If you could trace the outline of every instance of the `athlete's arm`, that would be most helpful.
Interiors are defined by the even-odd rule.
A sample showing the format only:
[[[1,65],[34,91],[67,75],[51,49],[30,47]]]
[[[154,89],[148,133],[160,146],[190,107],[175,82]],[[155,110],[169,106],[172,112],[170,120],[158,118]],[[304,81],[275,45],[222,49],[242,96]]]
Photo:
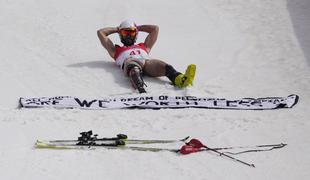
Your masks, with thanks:
[[[97,34],[103,47],[106,49],[111,57],[114,58],[115,52],[115,45],[113,43],[108,37],[110,34],[116,33],[118,32],[118,28],[114,27],[106,27],[108,28],[104,28],[97,31]]]
[[[138,26],[138,30],[140,31],[149,33],[149,34],[146,38],[144,43],[145,45],[145,47],[149,53],[151,49],[155,43],[157,39],[159,31],[159,27],[155,25],[141,25],[143,26]]]

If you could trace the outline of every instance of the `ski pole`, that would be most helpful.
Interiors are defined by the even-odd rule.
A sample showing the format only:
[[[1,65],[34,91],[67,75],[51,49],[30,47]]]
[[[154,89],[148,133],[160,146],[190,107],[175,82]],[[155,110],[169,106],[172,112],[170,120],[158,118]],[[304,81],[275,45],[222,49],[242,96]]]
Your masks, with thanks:
[[[236,155],[246,153],[255,152],[270,151],[275,149],[279,149],[284,147],[288,144],[281,143],[279,144],[271,144],[263,145],[245,146],[239,146],[225,147],[213,148],[211,149],[217,150],[221,150],[238,149],[248,149],[248,150],[241,151],[237,152],[228,152],[230,151],[224,152],[224,153],[232,155]],[[251,148],[253,148],[253,149],[249,149]],[[257,149],[254,149],[255,147]]]
[[[231,159],[246,165],[251,167],[255,167],[255,165],[253,164],[248,163],[233,157],[226,154],[213,149],[206,146],[203,147],[206,148],[206,149],[214,152],[220,155],[220,156],[224,156]]]
[[[233,155],[236,155],[245,153],[254,152],[269,151],[276,149],[282,148],[286,146],[288,144],[284,144],[283,143],[279,144],[279,146],[255,146],[258,147],[271,147],[267,149],[253,149],[237,152],[225,152],[225,153]],[[217,150],[219,149],[213,148]]]
[[[269,148],[274,149],[281,148],[287,145],[288,144],[282,143],[278,143],[280,144],[268,144],[260,145],[244,146],[236,146],[224,147],[214,148],[212,149],[221,150],[237,149],[242,149],[257,148]]]
[[[233,160],[241,163],[246,165],[250,167],[255,167],[255,165],[253,164],[248,163],[239,159],[235,158],[224,153],[218,151],[214,149],[210,148],[203,144],[197,139],[192,139],[186,144],[195,148],[206,148],[204,149],[212,151],[214,152],[220,155],[220,156],[224,156]]]

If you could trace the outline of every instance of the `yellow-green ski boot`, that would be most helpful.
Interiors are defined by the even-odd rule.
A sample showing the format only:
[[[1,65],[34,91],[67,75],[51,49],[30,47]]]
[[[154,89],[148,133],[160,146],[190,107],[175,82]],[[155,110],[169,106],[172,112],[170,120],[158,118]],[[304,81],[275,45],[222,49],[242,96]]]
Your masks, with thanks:
[[[175,86],[180,87],[178,88],[183,88],[193,85],[193,83],[195,76],[196,69],[196,65],[192,64],[190,64],[187,68],[185,74],[180,74],[176,77],[174,82]]]

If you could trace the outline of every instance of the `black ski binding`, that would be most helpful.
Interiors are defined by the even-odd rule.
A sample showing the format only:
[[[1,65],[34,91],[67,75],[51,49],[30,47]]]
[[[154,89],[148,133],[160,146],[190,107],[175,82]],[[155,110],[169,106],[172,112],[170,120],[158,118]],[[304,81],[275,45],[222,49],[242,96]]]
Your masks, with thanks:
[[[79,133],[82,136],[78,137],[78,143],[77,141],[76,145],[91,146],[116,146],[125,145],[125,140],[127,139],[127,135],[123,134],[117,134],[117,136],[112,138],[97,138],[98,134],[93,134],[92,130],[88,131]],[[110,142],[102,143],[97,143],[101,140],[102,141],[108,141]]]
[[[93,136],[93,133],[91,129],[90,131],[84,132],[79,133],[82,135],[79,137],[78,136],[78,141],[77,145],[88,144],[91,142],[96,143],[93,141],[97,140],[97,136],[99,135],[95,134]]]
[[[127,135],[123,134],[117,134],[117,138],[121,140],[124,140],[128,138]]]

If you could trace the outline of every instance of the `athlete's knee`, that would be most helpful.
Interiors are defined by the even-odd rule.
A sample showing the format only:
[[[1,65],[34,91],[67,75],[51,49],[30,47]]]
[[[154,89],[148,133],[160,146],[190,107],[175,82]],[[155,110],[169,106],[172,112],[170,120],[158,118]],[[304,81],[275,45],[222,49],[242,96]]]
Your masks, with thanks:
[[[127,75],[132,69],[137,68],[138,68],[141,73],[142,69],[142,68],[136,64],[129,64],[127,67]]]
[[[130,61],[126,61],[125,64],[124,69],[124,73],[127,75],[129,75],[130,71],[134,68],[136,67],[138,68],[140,72],[142,72],[144,64],[137,62],[138,61],[128,60]]]

